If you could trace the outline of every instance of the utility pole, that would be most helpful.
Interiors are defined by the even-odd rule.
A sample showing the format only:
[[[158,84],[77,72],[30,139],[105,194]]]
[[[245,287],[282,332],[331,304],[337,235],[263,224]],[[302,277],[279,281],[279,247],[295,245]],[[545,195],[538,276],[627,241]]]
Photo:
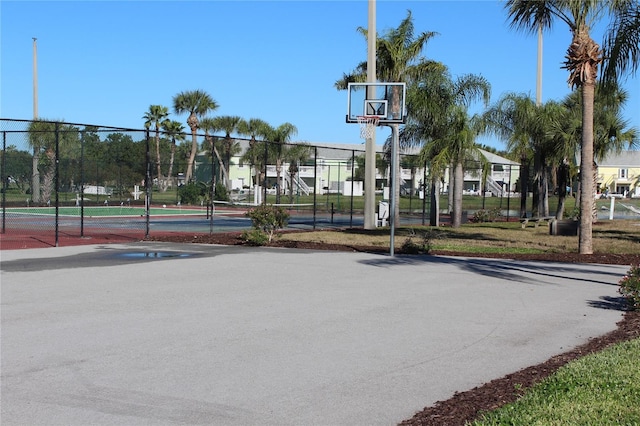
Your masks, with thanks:
[[[371,136],[365,140],[365,162],[364,197],[365,201],[364,212],[364,229],[375,229],[375,193],[376,171],[376,151],[375,153],[376,136],[374,131]],[[368,16],[367,39],[368,44],[367,53],[367,82],[371,83],[376,82],[377,78],[376,73],[376,46],[377,42],[376,19],[376,0],[368,0]],[[367,87],[367,98],[371,99],[375,98],[375,87]]]
[[[543,43],[542,28],[542,24],[539,24],[538,29],[538,36],[537,59],[537,70],[536,93],[536,105],[539,106],[542,104],[542,72],[543,50]]]
[[[33,37],[33,118],[34,120],[38,118],[38,90],[37,67],[37,38]]]

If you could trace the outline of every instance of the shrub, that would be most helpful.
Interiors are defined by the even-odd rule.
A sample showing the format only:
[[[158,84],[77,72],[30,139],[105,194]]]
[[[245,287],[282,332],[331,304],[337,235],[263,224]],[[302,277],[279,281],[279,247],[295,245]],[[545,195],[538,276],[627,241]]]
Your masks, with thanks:
[[[580,210],[579,206],[575,206],[571,211],[565,211],[563,215],[565,219],[579,220],[580,218]]]
[[[401,249],[402,253],[409,254],[419,254],[422,250],[422,248],[417,244],[413,241],[413,235],[408,237],[407,238],[402,245]]]
[[[429,229],[424,232],[420,235],[421,239],[421,243],[414,242],[414,238],[419,236],[412,229],[410,234],[404,242],[401,248],[401,251],[406,254],[429,254],[433,248],[433,240],[439,238],[439,233],[437,230]]]
[[[481,209],[475,212],[473,217],[470,220],[475,223],[494,222],[502,216],[500,209],[496,207],[489,210]]]
[[[230,200],[227,188],[226,187],[223,183],[218,182],[215,186],[215,192],[214,196],[216,201],[228,201]]]
[[[253,229],[251,230],[246,230],[242,232],[241,238],[251,245],[257,246],[261,246],[265,245],[270,241],[266,233],[259,229]]]
[[[195,182],[190,182],[190,183],[183,185],[179,188],[178,193],[180,200],[182,204],[188,204],[195,205],[199,203],[200,198],[204,195],[202,186]]]
[[[640,309],[640,265],[632,265],[630,269],[627,274],[620,280],[619,285],[620,285],[619,292],[630,301],[633,309]]]
[[[259,240],[256,232],[263,233],[266,238],[266,242],[270,243],[276,234],[278,230],[282,229],[287,226],[289,218],[289,214],[283,209],[281,207],[269,205],[262,205],[250,210],[246,214],[252,221],[253,231],[246,233],[248,237],[252,237],[255,241],[252,242],[245,238],[248,241],[254,243]]]

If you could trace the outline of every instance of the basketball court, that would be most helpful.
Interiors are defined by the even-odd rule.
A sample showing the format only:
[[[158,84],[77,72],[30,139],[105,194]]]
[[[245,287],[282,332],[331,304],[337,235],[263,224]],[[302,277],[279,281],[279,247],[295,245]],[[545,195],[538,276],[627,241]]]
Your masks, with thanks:
[[[138,242],[133,243],[3,251],[1,264],[2,330],[2,425],[45,424],[214,424],[237,425],[260,424],[397,424],[424,407],[498,377],[538,363],[614,329],[623,315],[616,307],[618,279],[628,270],[624,266],[562,264],[429,256],[395,256],[282,249]]]

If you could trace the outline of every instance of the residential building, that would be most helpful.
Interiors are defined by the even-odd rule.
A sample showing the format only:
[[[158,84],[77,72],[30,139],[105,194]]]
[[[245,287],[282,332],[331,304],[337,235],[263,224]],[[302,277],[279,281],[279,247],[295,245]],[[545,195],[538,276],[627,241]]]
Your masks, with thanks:
[[[634,150],[629,150],[618,153],[612,153],[597,164],[597,177],[598,191],[603,195],[614,194],[624,197],[640,198],[640,151]]]

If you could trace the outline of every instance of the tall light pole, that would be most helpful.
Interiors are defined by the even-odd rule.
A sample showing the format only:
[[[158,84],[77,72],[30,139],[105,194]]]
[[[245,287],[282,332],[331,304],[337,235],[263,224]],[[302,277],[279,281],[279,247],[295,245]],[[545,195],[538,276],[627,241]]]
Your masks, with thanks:
[[[537,58],[537,68],[536,91],[536,105],[539,106],[542,104],[542,72],[543,50],[543,43],[542,28],[542,24],[539,24],[538,29],[538,35]]]
[[[37,68],[37,38],[33,37],[33,118],[34,120],[38,118],[38,91]]]
[[[364,203],[364,229],[375,229],[375,192],[376,170],[376,154],[375,150],[376,136],[374,131],[371,136],[365,140],[365,156]],[[367,55],[367,82],[371,83],[376,82],[377,78],[376,73],[376,48],[377,42],[376,19],[376,0],[368,0]],[[371,99],[375,98],[375,87],[367,87],[367,98]]]

